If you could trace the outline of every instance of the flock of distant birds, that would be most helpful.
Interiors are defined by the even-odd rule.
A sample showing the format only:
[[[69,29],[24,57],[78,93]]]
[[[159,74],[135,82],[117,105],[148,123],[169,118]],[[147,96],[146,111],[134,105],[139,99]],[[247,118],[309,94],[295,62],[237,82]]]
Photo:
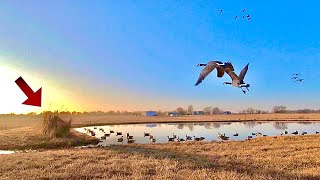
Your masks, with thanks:
[[[194,141],[201,141],[205,140],[205,137],[201,137],[191,136],[186,135],[185,138],[181,138],[173,133],[172,137],[168,136],[167,135],[168,141],[169,142],[175,142]],[[114,132],[116,131],[110,129],[108,133],[102,128],[99,128],[99,131],[101,132],[105,134],[100,138],[100,141],[106,141],[107,138],[111,136],[111,134],[115,134],[115,136],[122,136],[117,139],[117,142],[122,143],[123,143],[125,139],[122,132]],[[263,137],[268,135],[264,134],[263,134],[259,132],[255,133],[251,133],[251,135],[247,136],[247,140],[248,140],[252,139],[255,135],[255,137]],[[149,133],[147,132],[143,132],[144,137],[149,138],[150,142],[155,143],[156,141],[155,137]],[[94,131],[98,129],[98,128],[94,127],[93,130],[92,130],[88,128],[84,128],[85,132],[89,134],[94,137],[96,136],[96,132]],[[126,133],[126,139],[127,143],[134,143],[135,141],[133,136],[128,133]],[[229,140],[230,137],[226,136],[225,132],[224,134],[218,133],[218,138],[222,140]],[[280,133],[281,136],[289,134],[288,130]],[[299,131],[295,131],[290,134],[294,135],[299,135]],[[300,135],[304,135],[309,134],[305,131],[301,131]],[[232,135],[236,137],[239,136],[239,133],[235,133]],[[319,131],[316,131],[315,134],[319,134]]]
[[[251,15],[246,13],[246,8],[243,8],[242,10],[242,14],[240,15],[235,15],[234,18],[236,20],[240,17],[243,19],[247,19],[249,21],[251,19]],[[223,14],[224,10],[222,9],[221,8],[219,13],[222,14]]]
[[[304,81],[305,80],[300,77],[301,75],[296,73],[294,74],[293,74],[291,79],[295,82],[300,82],[300,83]]]

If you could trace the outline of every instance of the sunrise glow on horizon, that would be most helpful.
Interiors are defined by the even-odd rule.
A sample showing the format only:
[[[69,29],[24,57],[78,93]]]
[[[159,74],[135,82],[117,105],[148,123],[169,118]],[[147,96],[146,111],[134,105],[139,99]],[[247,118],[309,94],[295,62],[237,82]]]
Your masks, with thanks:
[[[106,1],[73,3],[67,1],[62,8],[59,3],[35,1],[29,2],[8,1],[0,3],[0,72],[1,94],[0,114],[38,112],[49,110],[76,111],[115,111],[174,110],[178,107],[186,108],[191,105],[200,110],[207,106],[238,112],[249,107],[270,111],[274,105],[283,105],[291,109],[307,108],[320,109],[319,97],[320,84],[313,81],[320,75],[320,71],[313,71],[312,68],[320,65],[320,56],[318,43],[320,38],[317,33],[320,28],[313,10],[320,2],[304,3],[309,9],[300,9],[301,3],[293,2],[289,4],[273,0],[266,2],[241,2],[209,1],[180,3],[176,1],[168,3],[143,1],[139,2],[111,2]],[[237,74],[250,61],[246,82],[252,85],[250,91],[245,96],[239,89],[224,85],[223,82],[230,81],[230,77],[216,78],[216,71],[211,74],[198,86],[194,86],[202,67],[195,67],[199,63],[206,63],[210,60],[232,61]],[[27,97],[14,82],[21,75],[34,91],[43,87],[42,108],[22,105]],[[236,21],[228,16],[242,9],[244,5],[252,15],[251,21]],[[291,81],[291,73],[301,73],[305,81],[299,85]],[[287,14],[294,14],[295,9],[299,9],[305,18],[294,15],[289,19]],[[224,14],[219,14],[220,7],[224,7]],[[270,14],[268,10],[272,8],[274,13]],[[314,27],[311,32],[309,27]]]

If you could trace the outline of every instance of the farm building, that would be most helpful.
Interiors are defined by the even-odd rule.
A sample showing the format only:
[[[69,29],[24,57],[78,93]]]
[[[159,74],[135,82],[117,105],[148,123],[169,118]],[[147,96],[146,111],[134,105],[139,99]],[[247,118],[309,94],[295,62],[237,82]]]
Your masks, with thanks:
[[[178,116],[178,113],[176,112],[168,112],[167,115],[170,116]]]
[[[195,111],[194,110],[193,115],[204,115],[204,111]]]
[[[157,116],[157,112],[155,111],[146,111],[142,113],[142,115],[147,116]]]

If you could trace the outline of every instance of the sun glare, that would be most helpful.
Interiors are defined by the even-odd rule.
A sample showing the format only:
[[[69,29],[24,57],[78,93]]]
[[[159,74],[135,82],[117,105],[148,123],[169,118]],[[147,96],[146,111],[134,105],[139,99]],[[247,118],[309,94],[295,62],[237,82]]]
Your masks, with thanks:
[[[20,114],[25,114],[31,112],[35,112],[39,113],[45,110],[56,111],[54,110],[59,110],[63,111],[67,110],[72,111],[80,111],[83,109],[77,105],[78,103],[71,99],[75,99],[72,93],[57,88],[51,80],[49,83],[48,79],[42,79],[43,76],[35,73],[28,72],[22,69],[16,68],[11,67],[5,64],[0,64],[0,79],[1,87],[0,100],[0,114],[7,114],[11,113]],[[25,105],[21,104],[27,99],[27,97],[16,84],[15,80],[20,77],[21,75],[24,79],[32,89],[33,91],[37,91],[38,89],[42,87],[42,107],[37,107]]]

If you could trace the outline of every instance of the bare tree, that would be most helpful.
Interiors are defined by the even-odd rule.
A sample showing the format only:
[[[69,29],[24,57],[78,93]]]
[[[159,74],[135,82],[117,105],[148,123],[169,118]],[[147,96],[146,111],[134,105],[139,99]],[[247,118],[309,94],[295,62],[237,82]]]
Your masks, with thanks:
[[[191,104],[188,108],[187,113],[188,115],[192,115],[194,110],[193,106]]]
[[[210,114],[211,110],[212,107],[205,107],[203,111],[204,111],[204,114],[207,114],[205,115]]]
[[[222,112],[222,110],[220,108],[216,107],[215,107],[211,110],[211,114],[221,114]]]
[[[273,107],[273,112],[276,113],[285,113],[286,111],[286,107],[284,106],[277,106]]]
[[[186,114],[184,109],[181,107],[180,107],[176,109],[176,112],[180,115],[185,115]]]

